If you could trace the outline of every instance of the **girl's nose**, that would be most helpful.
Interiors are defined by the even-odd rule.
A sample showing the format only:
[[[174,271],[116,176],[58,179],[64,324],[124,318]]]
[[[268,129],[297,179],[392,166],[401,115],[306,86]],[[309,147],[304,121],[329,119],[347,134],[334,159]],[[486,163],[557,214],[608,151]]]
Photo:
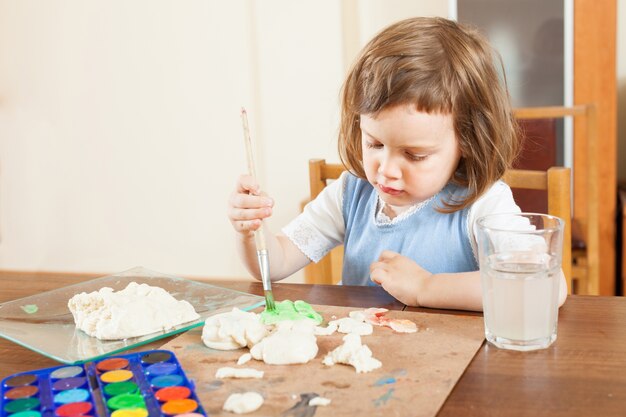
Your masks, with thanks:
[[[399,165],[393,156],[389,155],[386,155],[381,158],[379,167],[378,172],[386,178],[395,179],[400,177],[400,169]]]

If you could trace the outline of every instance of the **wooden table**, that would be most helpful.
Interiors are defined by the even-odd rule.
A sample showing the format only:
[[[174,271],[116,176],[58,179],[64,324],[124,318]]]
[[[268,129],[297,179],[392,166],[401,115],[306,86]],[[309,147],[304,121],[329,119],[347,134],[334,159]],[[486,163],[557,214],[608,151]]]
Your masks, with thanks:
[[[474,358],[437,416],[626,416],[626,297],[571,296],[560,310],[557,343],[545,350],[525,353],[501,350],[485,343]],[[304,299],[311,303],[360,307],[380,306],[390,309],[450,314],[477,314],[465,312],[407,308],[378,287],[352,287],[288,284],[274,284],[274,294],[279,299]],[[38,275],[0,272],[0,303],[75,283],[93,277],[44,274]],[[0,338],[0,379],[14,373],[59,365],[54,361],[6,340]],[[256,282],[214,282],[224,287],[262,295],[262,285]],[[170,339],[165,339],[140,347],[141,350],[157,348]]]

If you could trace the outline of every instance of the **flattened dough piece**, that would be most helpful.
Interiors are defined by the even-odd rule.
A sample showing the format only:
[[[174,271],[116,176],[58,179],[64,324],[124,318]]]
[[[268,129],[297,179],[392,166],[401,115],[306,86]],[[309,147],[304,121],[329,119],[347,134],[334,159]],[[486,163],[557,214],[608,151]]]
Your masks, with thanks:
[[[259,393],[253,392],[248,392],[244,393],[238,393],[232,394],[228,397],[223,406],[223,410],[238,414],[250,413],[259,409],[262,405],[264,401],[263,397]]]
[[[260,318],[257,314],[250,312],[245,312],[237,308],[233,308],[231,312],[222,313],[209,317],[205,322],[202,334],[202,340],[205,345],[210,348],[220,350],[233,350],[245,347],[250,347],[262,340],[268,333],[266,326],[261,322]]]
[[[373,334],[373,328],[372,324],[362,321],[357,318],[349,317],[346,317],[335,320],[329,322],[329,326],[338,326],[338,332],[343,333],[353,333],[361,336]]]
[[[279,323],[276,330],[269,336],[265,338],[251,348],[250,352],[253,358],[264,361],[265,363],[273,365],[283,365],[303,363],[307,363],[317,355],[318,349],[316,338],[314,334],[315,323],[301,320],[296,322],[286,321]]]
[[[308,404],[310,406],[326,406],[330,404],[332,400],[324,397],[318,396],[311,399]]]
[[[217,379],[232,378],[263,378],[265,372],[250,368],[242,368],[222,367],[217,370],[215,376]]]

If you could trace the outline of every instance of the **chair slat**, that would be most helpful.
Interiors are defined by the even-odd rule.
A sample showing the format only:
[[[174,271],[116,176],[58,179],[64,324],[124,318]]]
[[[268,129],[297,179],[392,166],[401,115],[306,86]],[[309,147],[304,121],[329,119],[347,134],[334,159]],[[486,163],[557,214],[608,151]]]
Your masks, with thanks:
[[[548,107],[534,107],[514,109],[514,116],[518,119],[540,119],[561,118],[571,116],[583,115],[587,112],[585,104],[571,107],[550,106]]]
[[[520,188],[540,190],[548,190],[548,213],[561,218],[565,220],[565,231],[563,247],[563,269],[570,292],[572,287],[571,282],[571,191],[570,187],[571,173],[570,168],[554,167],[546,171],[524,170],[508,170],[502,178],[512,188]],[[339,275],[341,271],[342,254],[341,247],[334,249],[318,263],[308,265],[305,270],[306,282],[316,284],[335,284],[341,279]],[[312,159],[309,163],[310,171],[311,199],[315,198],[326,185],[328,179],[337,179],[345,169],[341,164],[328,164],[322,159]]]

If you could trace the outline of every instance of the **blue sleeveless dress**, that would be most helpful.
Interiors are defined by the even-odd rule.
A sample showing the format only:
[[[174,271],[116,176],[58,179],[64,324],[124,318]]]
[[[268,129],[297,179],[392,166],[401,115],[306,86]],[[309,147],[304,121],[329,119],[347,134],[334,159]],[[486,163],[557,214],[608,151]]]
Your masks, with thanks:
[[[473,253],[467,228],[467,219],[469,207],[453,213],[440,213],[434,209],[443,206],[442,201],[453,201],[464,196],[467,189],[450,183],[425,205],[405,218],[391,224],[378,224],[375,220],[375,215],[378,196],[371,184],[352,175],[347,175],[343,196],[343,214],[345,225],[344,255],[342,277],[342,285],[375,285],[370,279],[369,266],[376,261],[383,250],[390,250],[412,259],[423,268],[432,273],[453,273],[474,271],[478,270],[478,264]]]

